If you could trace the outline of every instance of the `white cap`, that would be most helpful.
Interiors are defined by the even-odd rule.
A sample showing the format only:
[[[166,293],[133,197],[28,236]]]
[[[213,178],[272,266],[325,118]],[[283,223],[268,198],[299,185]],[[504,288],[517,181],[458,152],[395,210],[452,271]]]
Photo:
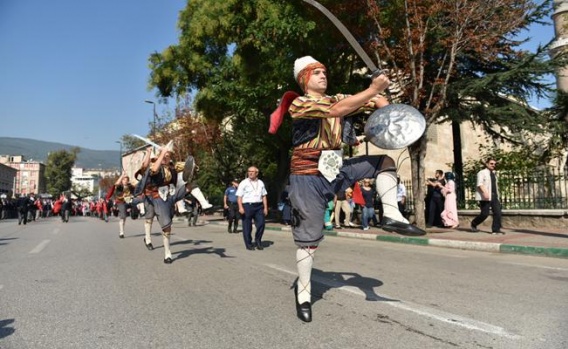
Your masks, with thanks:
[[[295,60],[294,67],[294,77],[297,81],[299,73],[307,66],[310,64],[314,63],[318,63],[319,62],[312,57],[310,56],[305,56]]]

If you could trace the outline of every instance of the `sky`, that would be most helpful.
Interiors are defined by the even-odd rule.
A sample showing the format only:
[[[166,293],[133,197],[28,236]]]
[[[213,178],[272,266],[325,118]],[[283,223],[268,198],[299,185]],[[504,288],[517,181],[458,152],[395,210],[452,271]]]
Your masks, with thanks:
[[[153,105],[144,101],[149,100],[156,102],[156,112],[161,115],[175,106],[159,105],[155,92],[147,89],[149,76],[148,59],[151,53],[162,51],[170,45],[177,44],[178,37],[177,22],[178,14],[185,6],[187,0],[0,0],[0,137],[18,137],[67,144],[95,150],[120,150],[119,141],[124,134],[147,135],[153,118]],[[533,50],[540,43],[547,43],[555,34],[552,26],[535,26],[527,35],[532,38],[526,49]],[[537,107],[547,106],[547,101],[533,101]]]

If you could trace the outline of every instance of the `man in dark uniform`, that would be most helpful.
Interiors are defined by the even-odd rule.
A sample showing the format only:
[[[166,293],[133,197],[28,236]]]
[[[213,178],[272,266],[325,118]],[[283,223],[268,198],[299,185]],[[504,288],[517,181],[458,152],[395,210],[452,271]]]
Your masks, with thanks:
[[[238,179],[233,179],[231,185],[225,190],[224,197],[224,207],[227,211],[228,215],[228,233],[237,233],[238,225],[240,217],[237,201],[237,196],[236,194],[239,183]]]

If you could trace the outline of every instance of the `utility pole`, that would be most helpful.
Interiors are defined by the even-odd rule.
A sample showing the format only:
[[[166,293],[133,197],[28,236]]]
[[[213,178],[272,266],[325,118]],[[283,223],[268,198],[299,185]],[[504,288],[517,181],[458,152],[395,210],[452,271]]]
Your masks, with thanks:
[[[155,136],[156,130],[157,115],[156,110],[156,104],[154,101],[146,100],[145,99],[145,103],[152,104],[153,106],[153,121],[152,125],[151,134],[153,136]]]
[[[122,164],[122,142],[120,141],[115,141],[120,145],[119,158],[119,174],[122,174],[123,169]]]

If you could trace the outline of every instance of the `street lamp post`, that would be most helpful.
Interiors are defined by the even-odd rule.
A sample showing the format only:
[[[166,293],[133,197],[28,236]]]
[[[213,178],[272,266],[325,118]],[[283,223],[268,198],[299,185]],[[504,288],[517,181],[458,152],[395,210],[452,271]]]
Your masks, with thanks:
[[[151,132],[153,136],[155,135],[156,127],[157,114],[156,111],[156,104],[154,101],[146,100],[145,99],[145,103],[152,104],[153,106],[153,121],[152,128]]]
[[[122,142],[120,141],[114,141],[120,145],[119,161],[119,165],[120,173],[121,175],[123,170],[122,165]]]

